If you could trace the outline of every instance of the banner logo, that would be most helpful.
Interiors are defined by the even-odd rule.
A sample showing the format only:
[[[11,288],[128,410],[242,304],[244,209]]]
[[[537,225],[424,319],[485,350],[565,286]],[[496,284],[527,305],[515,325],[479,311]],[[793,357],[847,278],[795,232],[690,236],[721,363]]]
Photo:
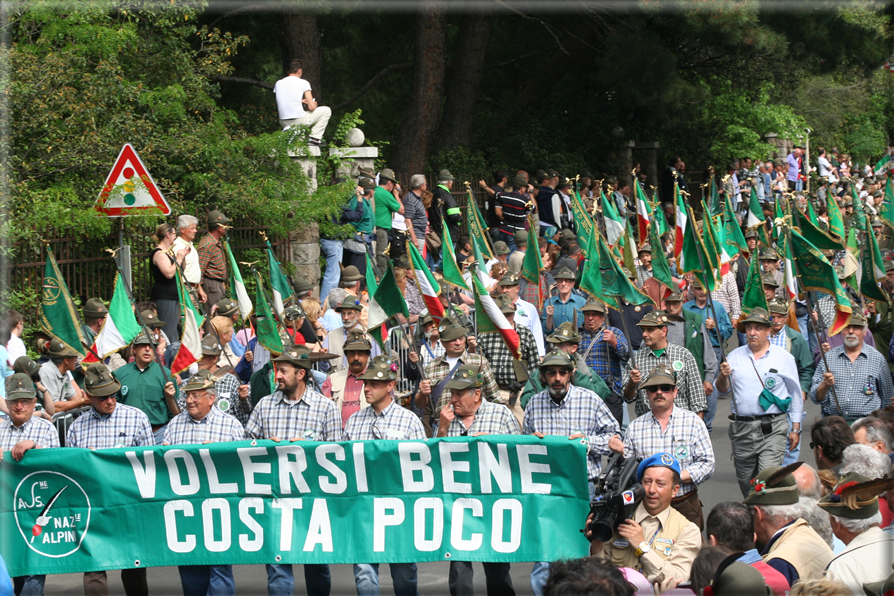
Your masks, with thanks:
[[[78,483],[68,476],[57,472],[34,472],[23,479],[16,489],[14,496],[14,508],[16,521],[20,532],[29,548],[45,557],[60,558],[70,555],[78,550],[87,532],[90,519],[90,502],[87,495]],[[63,510],[67,515],[55,515]]]

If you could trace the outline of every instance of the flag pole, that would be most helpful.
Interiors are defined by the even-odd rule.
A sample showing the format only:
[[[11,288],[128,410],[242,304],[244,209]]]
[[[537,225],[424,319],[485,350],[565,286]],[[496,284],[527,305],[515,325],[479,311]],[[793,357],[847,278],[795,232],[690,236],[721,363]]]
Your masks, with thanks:
[[[269,306],[272,302],[266,291],[260,278],[260,275],[255,266],[255,263],[249,264],[251,272],[255,274],[256,283],[258,283],[265,300]],[[270,308],[275,321],[278,325],[280,330],[286,330],[287,328],[284,322],[280,317],[275,308]],[[294,333],[291,337],[294,343]]]
[[[813,313],[814,311],[809,294],[804,287],[803,281],[800,274],[797,259],[793,258],[792,263],[796,278],[804,291],[809,313]],[[811,321],[808,321],[808,326],[813,328],[815,334],[819,345],[819,351],[826,370],[830,371],[826,355],[822,348],[822,339],[815,325],[810,325]],[[830,388],[839,416],[843,416],[836,390],[834,384]],[[787,225],[783,225],[783,231],[786,235],[787,247],[790,252],[791,239],[790,229]],[[819,325],[823,330],[823,337],[827,334],[824,323],[817,312]],[[807,318],[812,319],[812,315],[809,314]]]

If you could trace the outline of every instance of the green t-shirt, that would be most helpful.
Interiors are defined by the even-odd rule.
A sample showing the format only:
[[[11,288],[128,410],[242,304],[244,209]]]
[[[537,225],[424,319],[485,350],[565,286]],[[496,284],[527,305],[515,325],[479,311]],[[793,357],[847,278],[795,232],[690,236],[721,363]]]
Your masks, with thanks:
[[[374,226],[372,209],[370,204],[367,200],[364,205],[364,211],[361,220],[352,224],[358,232],[370,234],[374,232]],[[350,200],[349,209],[356,209],[358,202],[356,195]]]
[[[145,413],[153,426],[167,423],[171,416],[166,404],[164,393],[164,385],[172,380],[170,370],[153,361],[143,372],[138,369],[135,363],[129,363],[113,372],[113,376],[121,383],[122,387],[119,393],[119,402],[139,409]],[[175,382],[175,403],[180,395]]]
[[[377,227],[389,230],[392,228],[391,222],[392,218],[392,214],[400,210],[400,205],[393,195],[382,186],[377,186],[374,193],[375,205],[375,225]]]

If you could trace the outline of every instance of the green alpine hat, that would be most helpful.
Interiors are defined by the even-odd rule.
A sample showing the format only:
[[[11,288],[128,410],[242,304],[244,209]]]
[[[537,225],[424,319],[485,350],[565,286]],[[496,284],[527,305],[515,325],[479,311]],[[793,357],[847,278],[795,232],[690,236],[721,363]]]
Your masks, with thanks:
[[[670,366],[664,365],[659,365],[654,367],[644,380],[639,385],[637,388],[638,390],[660,385],[668,384],[676,386],[676,379],[673,371]]]
[[[25,374],[32,379],[39,378],[39,373],[41,366],[32,360],[27,356],[21,356],[13,363],[13,372]]]
[[[389,181],[397,182],[394,171],[389,168],[385,168],[379,173],[379,177],[380,181],[385,180],[391,180]]]
[[[275,362],[285,362],[306,369],[310,369],[313,363],[310,359],[310,349],[303,345],[292,345],[284,348],[283,354],[272,359]]]
[[[565,367],[574,370],[575,368],[575,362],[572,357],[563,350],[555,349],[546,354],[546,355],[539,365],[540,370],[552,366],[556,366]]]
[[[894,261],[890,260],[885,260],[884,263],[884,268],[886,273],[890,271],[894,270]]]
[[[754,228],[750,228],[745,232],[744,237],[746,239],[753,238],[758,239],[758,234],[757,232]]]
[[[773,596],[773,591],[767,585],[760,571],[751,565],[738,561],[731,555],[719,568],[711,585],[702,590],[705,596]],[[737,559],[742,553],[734,553]]]
[[[643,245],[639,247],[638,252],[638,253],[647,252],[645,253],[650,253],[652,252],[652,248],[650,244],[648,243],[644,243]]]
[[[579,344],[581,340],[580,335],[571,322],[566,321],[557,327],[552,334],[549,335],[546,340],[549,343],[557,344],[564,343],[572,343]]]
[[[208,213],[207,220],[208,225],[216,224],[229,224],[233,221],[218,210],[213,210]]]
[[[465,337],[468,333],[468,329],[457,322],[445,316],[441,321],[438,331],[439,335],[441,341],[452,341],[461,337]]]
[[[374,190],[376,186],[374,178],[363,176],[358,180],[358,186],[366,190]]]
[[[760,471],[756,477],[751,480],[751,490],[744,500],[744,504],[759,505],[790,505],[797,504],[800,496],[797,483],[793,473],[803,462],[799,461],[784,467],[780,466],[770,466]]]
[[[522,175],[516,175],[511,179],[512,185],[515,189],[519,189],[527,186],[527,182]]]
[[[306,318],[306,314],[302,307],[298,304],[293,304],[285,309],[283,313],[283,321],[294,321],[298,320],[302,318]]]
[[[515,314],[516,310],[514,305],[511,299],[508,294],[504,294],[494,299],[502,314]]]
[[[785,300],[777,298],[769,302],[769,310],[770,314],[787,314],[789,310],[788,304]]]
[[[186,392],[198,391],[215,388],[215,381],[212,375],[208,370],[200,369],[194,376],[190,378],[186,384],[182,387],[181,391]]]
[[[50,340],[47,353],[51,357],[61,358],[76,357],[80,357],[80,354],[73,349],[64,344],[62,341],[54,337]]]
[[[682,292],[677,288],[672,291],[664,300],[665,303],[670,302],[683,302]]]
[[[359,166],[358,169],[358,173],[360,176],[364,176],[371,179],[375,179],[375,174],[372,168],[363,166]]]
[[[770,286],[774,288],[778,288],[779,284],[778,283],[773,276],[772,276],[765,273],[761,275],[762,285],[766,286]]]
[[[516,286],[520,284],[519,278],[517,274],[505,274],[498,284],[498,286],[507,287]]]
[[[737,331],[744,333],[745,331],[745,325],[748,323],[756,323],[768,326],[771,326],[772,320],[767,310],[756,306],[748,315],[747,318],[741,319],[737,324]]]
[[[146,309],[141,312],[140,315],[144,324],[150,328],[155,329],[160,328],[166,326],[166,322],[159,319],[157,315],[150,310]]]
[[[363,331],[357,330],[352,330],[348,335],[342,348],[342,352],[353,351],[364,351],[371,352],[371,342],[368,336]]]
[[[874,216],[871,221],[871,227],[876,228],[880,228],[884,227],[884,223],[882,221],[878,216]]]
[[[217,303],[217,315],[225,317],[231,317],[239,312],[239,306],[237,302],[229,298],[224,298]]]
[[[768,249],[764,249],[766,250],[761,251],[759,258],[760,261],[780,261],[779,257],[776,252]]]
[[[894,593],[894,572],[885,579],[875,582],[863,584],[863,589],[866,596],[885,596]]]
[[[98,298],[89,298],[86,302],[82,310],[85,318],[99,319],[108,315],[108,309],[102,301]]]
[[[567,280],[576,280],[576,277],[573,271],[567,267],[562,267],[557,273],[554,277],[554,279],[558,280],[562,279]]]
[[[508,246],[505,242],[501,241],[496,241],[493,246],[496,255],[508,255],[510,252]]]
[[[484,378],[477,366],[463,364],[457,369],[453,377],[449,382],[445,384],[444,389],[448,389],[454,391],[459,390],[476,389],[484,386]]]
[[[517,230],[514,234],[514,241],[516,245],[521,244],[527,244],[528,238],[528,232],[525,230]]]
[[[157,340],[153,337],[148,334],[144,328],[130,344],[135,347],[141,345],[149,345],[153,346],[157,344]]]
[[[848,326],[852,325],[856,325],[866,327],[867,323],[866,319],[862,313],[855,309],[851,314],[849,319]]]
[[[36,389],[31,377],[26,374],[20,373],[15,373],[5,380],[6,400],[32,399],[36,398]]]
[[[406,254],[404,254],[394,261],[394,266],[398,268],[405,269],[411,269],[412,267],[409,256]]]
[[[455,178],[448,169],[443,169],[439,171],[438,176],[438,181],[454,181]]]
[[[351,310],[362,311],[362,306],[359,299],[355,296],[351,294],[346,294],[341,304],[340,304],[334,309],[336,312],[340,312],[343,310]]]
[[[356,378],[365,381],[380,381],[385,382],[397,380],[397,376],[398,366],[389,357],[380,355],[373,358],[369,363],[366,371]]]
[[[342,270],[341,275],[341,282],[355,282],[363,279],[357,267],[353,265],[349,265]]]
[[[664,311],[658,310],[654,310],[647,313],[636,325],[640,327],[666,327],[668,324],[668,319]]]
[[[121,388],[121,384],[111,373],[105,364],[97,362],[90,365],[85,371],[84,388],[85,392],[94,397],[106,397],[117,393]]]
[[[606,311],[603,303],[599,301],[592,298],[589,298],[584,306],[579,309],[579,312],[593,312],[605,314]]]
[[[290,280],[294,289],[297,294],[301,294],[306,292],[310,292],[313,288],[313,284],[308,280],[304,278],[291,278]]]
[[[879,512],[879,495],[890,489],[894,488],[894,478],[874,480],[853,471],[841,477],[832,492],[821,499],[817,504],[831,515],[851,519],[869,519]]]
[[[223,351],[222,347],[213,334],[209,334],[204,337],[201,342],[202,348],[202,354],[205,356],[213,356],[218,357]]]

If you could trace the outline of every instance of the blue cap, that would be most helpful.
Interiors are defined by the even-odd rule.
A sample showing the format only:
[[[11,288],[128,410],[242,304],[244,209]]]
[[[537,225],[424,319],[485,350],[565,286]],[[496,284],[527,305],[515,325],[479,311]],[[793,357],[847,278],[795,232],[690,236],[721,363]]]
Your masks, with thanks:
[[[664,452],[659,452],[643,460],[639,465],[637,469],[637,481],[641,482],[646,469],[653,467],[665,467],[674,471],[680,476],[681,470],[680,462],[671,454]]]

